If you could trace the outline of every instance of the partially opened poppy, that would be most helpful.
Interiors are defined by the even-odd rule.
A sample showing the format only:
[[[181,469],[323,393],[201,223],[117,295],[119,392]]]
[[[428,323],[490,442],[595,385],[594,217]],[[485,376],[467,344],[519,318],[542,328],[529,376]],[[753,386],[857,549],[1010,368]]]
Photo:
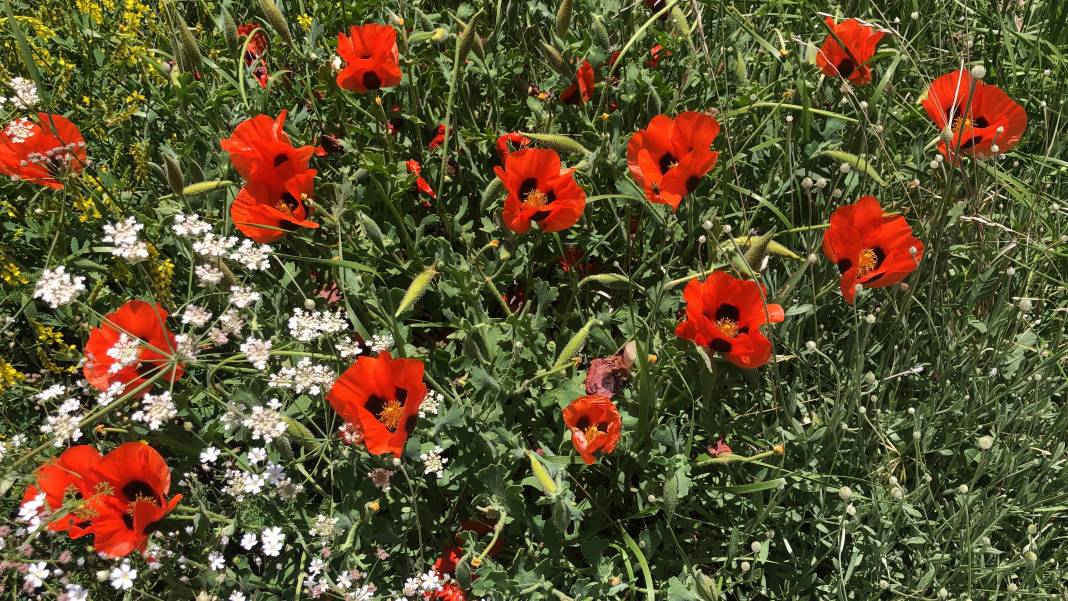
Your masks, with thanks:
[[[672,56],[672,52],[663,48],[661,44],[655,44],[650,50],[651,58],[646,61],[645,65],[650,68],[656,68],[662,60],[671,56]]]
[[[673,119],[665,115],[657,115],[649,123],[647,127],[634,133],[629,140],[627,150],[627,161],[632,178],[644,189],[646,197],[650,202],[666,204],[676,210],[684,196],[692,192],[717,161],[718,153],[709,149],[720,130],[718,122],[712,116],[696,112],[683,112]]]
[[[525,136],[517,132],[511,132],[498,136],[495,146],[500,162],[503,164],[512,153],[512,145],[514,144],[517,150],[527,147],[531,144],[531,140]]]
[[[838,23],[831,17],[825,17],[826,26],[833,34],[827,35],[816,55],[816,65],[829,77],[843,77],[858,86],[866,86],[872,82],[872,70],[868,64],[874,56],[876,47],[886,33],[878,30],[873,27],[851,18]]]
[[[221,141],[221,148],[229,153],[232,164],[244,179],[250,182],[260,182],[275,192],[284,189],[288,180],[296,176],[305,174],[310,170],[308,164],[315,151],[313,146],[293,147],[283,128],[288,111],[282,110],[276,119],[266,115],[258,115],[244,121],[237,126],[230,138]]]
[[[281,188],[274,188],[258,181],[248,182],[238,193],[231,205],[230,214],[235,227],[246,236],[258,243],[271,243],[300,227],[318,229],[319,224],[309,220],[310,210],[306,203],[313,193],[315,170],[308,170],[287,180]]]
[[[97,389],[105,392],[114,384],[122,384],[124,393],[135,389],[161,369],[163,379],[174,382],[185,372],[182,363],[173,363],[176,346],[174,334],[166,327],[167,312],[160,304],[152,304],[139,300],[130,300],[114,312],[105,315],[102,323],[91,331],[84,350],[85,362],[83,370],[86,380]],[[140,394],[147,392],[151,387],[146,387]]]
[[[833,213],[823,239],[823,250],[827,257],[836,264],[841,274],[840,287],[843,296],[850,305],[854,302],[858,284],[872,288],[886,287],[900,282],[917,267],[923,255],[924,244],[913,235],[911,228],[903,216],[884,215],[878,200],[866,195],[853,204],[837,208]]]
[[[532,221],[537,223],[540,229],[547,232],[555,232],[568,228],[577,223],[585,208],[586,194],[573,177],[574,168],[561,171],[560,157],[555,150],[528,148],[510,154],[503,166],[495,167],[495,173],[502,181],[508,193],[504,203],[503,218],[505,225],[514,232],[522,234],[528,231]]]
[[[580,397],[563,409],[564,424],[570,429],[573,446],[587,464],[592,464],[597,461],[593,453],[608,454],[614,451],[621,435],[622,426],[620,413],[609,397],[601,395],[589,395]]]
[[[784,321],[784,310],[779,304],[765,304],[766,290],[764,286],[752,281],[739,279],[721,271],[715,271],[705,280],[691,280],[684,289],[685,319],[676,326],[676,336],[690,340],[711,352],[721,353],[732,364],[744,368],[757,368],[767,363],[771,356],[771,343],[761,330],[761,326],[767,323],[776,323]]]
[[[588,60],[584,60],[577,70],[573,83],[561,93],[560,99],[563,103],[576,105],[584,104],[592,100],[596,77],[596,73],[593,67]]]
[[[416,189],[430,197],[436,199],[436,194],[429,184],[421,175],[422,168],[420,163],[414,160],[410,160],[406,161],[406,170],[415,177],[415,181]]]
[[[351,27],[348,36],[342,33],[338,34],[337,53],[345,64],[336,77],[337,85],[344,89],[360,93],[396,86],[401,82],[402,76],[399,61],[399,53],[396,41],[397,33],[393,27],[380,24],[366,24]]]
[[[418,422],[418,410],[427,390],[423,381],[424,363],[417,359],[393,359],[388,352],[382,352],[376,357],[362,356],[340,376],[327,395],[327,399],[336,412],[347,421],[361,427],[363,440],[370,454],[392,453],[396,458],[401,456],[405,443]]]
[[[953,160],[959,155],[983,158],[1007,152],[1019,142],[1027,126],[1027,115],[1025,110],[998,87],[972,78],[968,69],[962,69],[939,76],[933,81],[922,100],[922,105],[935,124],[945,133],[938,149],[947,158]]]
[[[48,528],[54,531],[67,531],[71,538],[78,538],[88,533],[91,520],[98,512],[97,504],[100,500],[94,497],[98,481],[95,470],[101,459],[100,452],[90,445],[78,445],[67,449],[59,457],[44,464],[36,471],[36,484],[29,486],[25,492],[22,503],[24,504],[36,498],[41,494],[45,495],[43,511],[55,512],[72,500],[74,505],[66,512],[49,523]]]
[[[84,167],[87,159],[86,146],[80,130],[64,116],[37,112],[37,121],[21,117],[12,121],[0,131],[0,174],[6,175],[15,181],[27,181],[55,189],[63,189],[63,184],[60,180],[65,174],[81,171]]]
[[[244,60],[246,67],[251,68],[251,72],[261,87],[266,88],[269,77],[265,55],[268,47],[268,41],[263,29],[256,23],[246,23],[238,26],[237,30],[238,38],[245,41],[255,30],[255,34],[246,42]]]
[[[178,503],[183,496],[179,494],[167,499],[171,483],[170,470],[162,456],[149,445],[139,442],[130,442],[119,446],[101,459],[95,470],[99,481],[110,493],[105,499],[105,507],[93,521],[91,529],[94,536],[94,546],[97,551],[113,557],[122,557],[135,550],[145,551],[148,538],[158,524]]]

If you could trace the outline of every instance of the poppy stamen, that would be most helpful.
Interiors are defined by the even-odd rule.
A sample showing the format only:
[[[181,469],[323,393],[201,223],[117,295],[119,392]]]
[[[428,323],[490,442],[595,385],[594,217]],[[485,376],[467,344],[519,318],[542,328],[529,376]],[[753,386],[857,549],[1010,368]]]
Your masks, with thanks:
[[[533,189],[526,194],[523,201],[524,207],[536,209],[540,208],[548,204],[549,198],[547,194],[537,189]]]
[[[737,321],[727,318],[720,318],[715,323],[716,328],[728,339],[733,339],[739,335],[740,327]]]
[[[857,277],[862,277],[877,267],[879,262],[877,252],[872,248],[866,248],[861,251],[858,263],[858,268]]]
[[[589,443],[596,439],[601,433],[599,429],[597,424],[592,424],[585,429],[584,433],[587,443]]]
[[[394,399],[386,401],[382,409],[378,414],[379,421],[390,431],[395,431],[400,423],[403,413],[403,406],[400,401]]]

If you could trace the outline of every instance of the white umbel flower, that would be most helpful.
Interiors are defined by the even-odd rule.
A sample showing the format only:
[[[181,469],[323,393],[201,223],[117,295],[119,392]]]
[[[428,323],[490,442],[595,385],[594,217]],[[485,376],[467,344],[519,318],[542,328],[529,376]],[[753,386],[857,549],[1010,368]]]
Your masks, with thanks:
[[[129,217],[121,222],[108,224],[104,226],[105,235],[102,241],[112,243],[111,253],[131,263],[137,263],[149,257],[147,244],[139,239],[139,234],[144,227],[133,217]]]
[[[46,269],[37,281],[33,296],[47,303],[54,309],[60,306],[71,304],[77,297],[79,293],[85,290],[84,282],[85,278],[81,276],[72,276],[66,272],[65,267],[61,265],[53,269]]]

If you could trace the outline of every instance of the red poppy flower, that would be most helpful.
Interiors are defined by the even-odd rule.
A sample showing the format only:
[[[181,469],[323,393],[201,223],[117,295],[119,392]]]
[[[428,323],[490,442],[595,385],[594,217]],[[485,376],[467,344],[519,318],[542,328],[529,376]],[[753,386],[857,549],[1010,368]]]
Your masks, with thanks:
[[[581,249],[574,245],[567,245],[564,250],[564,254],[557,260],[562,270],[566,273],[573,271],[578,274],[583,275],[589,275],[595,271],[595,266],[592,262],[580,260],[586,255]]]
[[[268,45],[268,40],[262,29],[255,22],[238,25],[237,30],[238,37],[243,40],[259,28],[247,43],[244,59],[246,67],[252,67],[252,74],[263,88],[267,88],[268,78],[268,71],[265,56]]]
[[[446,128],[445,124],[439,124],[436,129],[434,135],[428,143],[428,149],[434,149],[440,146],[444,143]]]
[[[683,197],[695,189],[703,176],[713,169],[719,154],[709,148],[719,132],[719,124],[713,117],[697,112],[683,112],[673,119],[665,115],[658,115],[652,119],[647,127],[634,133],[628,142],[627,153],[628,166],[633,179],[644,188],[646,197],[650,202],[666,204],[676,210]]]
[[[691,280],[684,289],[683,296],[686,303],[685,318],[676,328],[676,336],[690,340],[700,346],[722,354],[730,363],[743,368],[756,368],[765,364],[771,357],[771,343],[761,331],[760,327],[766,323],[777,323],[785,320],[782,306],[775,304],[765,304],[766,288],[753,281],[738,279],[725,272],[715,270],[705,281]]]
[[[81,171],[86,164],[87,156],[84,139],[78,128],[64,116],[38,112],[36,122],[26,118],[19,118],[12,121],[0,132],[0,174],[6,175],[15,181],[27,181],[55,189],[63,189],[63,184],[57,179],[68,173]]]
[[[379,24],[367,24],[350,27],[349,37],[339,32],[337,53],[344,61],[346,65],[337,73],[336,80],[338,87],[363,94],[370,90],[393,87],[400,83],[402,76],[399,61],[399,53],[396,41],[397,32],[392,26]]]
[[[308,220],[311,211],[306,202],[312,195],[316,170],[310,170],[287,181],[284,188],[277,190],[258,182],[250,182],[241,189],[232,203],[230,209],[231,218],[236,228],[249,238],[259,243],[271,243],[300,227],[315,229],[319,227],[318,223]]]
[[[221,141],[221,148],[229,153],[232,164],[245,180],[264,184],[273,191],[280,191],[286,188],[287,181],[296,176],[315,172],[308,167],[310,159],[315,152],[315,148],[311,146],[293,147],[283,127],[288,111],[282,110],[276,119],[266,115],[258,115],[242,122],[235,129],[231,137]]]
[[[171,483],[170,471],[163,457],[154,449],[145,443],[131,442],[119,446],[101,459],[95,470],[100,482],[111,494],[105,498],[107,508],[93,520],[91,530],[95,537],[94,546],[97,551],[113,557],[122,557],[135,550],[145,551],[148,538],[157,523],[161,520],[178,504],[183,495],[167,498]]]
[[[589,395],[580,397],[563,409],[564,424],[570,429],[573,446],[587,464],[595,463],[594,453],[599,452],[603,455],[613,452],[621,435],[622,426],[621,417],[617,408],[609,397],[601,395]]]
[[[382,352],[376,357],[362,356],[342,374],[326,397],[336,412],[348,422],[358,425],[362,430],[364,443],[371,454],[393,453],[397,457],[401,456],[405,443],[418,422],[418,408],[426,394],[426,387],[423,381],[424,363],[419,359],[393,359],[388,352]]]
[[[431,197],[437,199],[436,194],[427,181],[421,177],[421,164],[414,160],[410,160],[406,161],[406,170],[415,176],[415,182],[417,190]]]
[[[828,34],[816,56],[816,65],[829,77],[843,77],[858,86],[866,86],[872,82],[872,72],[867,63],[874,57],[876,47],[885,34],[855,19],[847,19],[837,24],[832,17],[825,17],[825,23],[833,34]]]
[[[561,93],[560,98],[562,102],[573,105],[584,104],[592,100],[596,77],[596,73],[593,67],[588,60],[584,60],[578,69],[576,73],[574,82],[566,89]]]
[[[963,155],[982,158],[1006,152],[1015,146],[1022,137],[1027,125],[1027,112],[997,86],[974,80],[967,69],[945,74],[934,80],[926,92],[922,103],[929,116],[941,130],[952,132],[952,138],[947,142],[944,137],[939,146],[940,153],[953,161],[957,151]]]
[[[54,531],[67,531],[71,538],[78,538],[87,533],[90,525],[90,518],[96,514],[97,501],[94,497],[98,481],[94,470],[102,458],[100,453],[91,445],[79,445],[67,449],[57,458],[41,466],[36,473],[36,484],[28,486],[23,498],[23,504],[36,498],[41,493],[45,494],[45,506],[42,510],[56,511],[60,509],[68,499],[72,498],[82,502],[70,511],[49,523],[48,528]]]
[[[112,384],[119,383],[124,386],[123,391],[127,392],[138,387],[160,369],[164,370],[162,377],[172,382],[180,378],[185,371],[181,363],[170,365],[175,349],[175,337],[165,324],[168,313],[160,304],[155,305],[139,300],[130,300],[118,309],[106,315],[102,323],[91,331],[84,350],[86,360],[83,370],[86,380],[97,389],[107,391]]]
[[[586,194],[573,178],[574,169],[561,170],[560,158],[555,150],[529,148],[510,154],[503,166],[495,167],[495,172],[502,181],[508,192],[503,211],[503,220],[508,228],[519,234],[527,232],[532,221],[537,222],[542,231],[555,232],[568,228],[577,223],[585,208]]]
[[[645,63],[648,68],[656,68],[663,59],[672,56],[672,52],[663,48],[661,44],[655,44],[650,50],[651,58]]]
[[[518,150],[524,148],[531,144],[531,140],[525,136],[517,132],[512,132],[500,135],[497,139],[495,146],[501,163],[504,164],[512,152],[511,145],[514,144]]]
[[[877,199],[866,195],[853,204],[836,208],[830,219],[830,226],[824,234],[823,249],[827,257],[836,264],[841,274],[840,289],[847,302],[853,304],[857,284],[872,288],[886,287],[900,282],[917,267],[923,255],[924,244],[913,235],[911,228],[903,216],[885,216]]]

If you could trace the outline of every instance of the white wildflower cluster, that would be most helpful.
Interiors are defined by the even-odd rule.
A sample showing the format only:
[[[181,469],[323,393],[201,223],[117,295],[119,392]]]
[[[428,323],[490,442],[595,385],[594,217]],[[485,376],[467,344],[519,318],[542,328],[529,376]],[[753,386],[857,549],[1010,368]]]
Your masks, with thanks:
[[[274,557],[278,556],[282,549],[284,544],[285,537],[280,527],[268,527],[263,530],[260,537],[264,555]]]
[[[21,77],[17,76],[9,80],[8,84],[12,89],[12,96],[6,98],[0,97],[0,102],[12,104],[17,109],[30,109],[38,105],[40,101],[37,87],[34,81]]]
[[[198,348],[195,340],[187,334],[179,334],[175,336],[175,342],[174,355],[179,360],[191,360],[195,358]]]
[[[441,455],[445,450],[440,446],[435,446],[429,452],[421,453],[420,458],[424,465],[424,474],[428,475],[435,474],[440,479],[444,477],[445,466],[449,460]]]
[[[352,337],[346,337],[336,343],[335,347],[340,357],[346,359],[359,356],[364,352],[363,343],[357,339]]]
[[[235,286],[231,287],[230,303],[236,307],[243,309],[257,302],[261,299],[261,294],[250,287],[244,286]]]
[[[193,243],[193,250],[203,258],[212,259],[227,257],[239,240],[235,237],[218,236],[214,233],[208,232]]]
[[[348,328],[348,323],[342,316],[340,312],[320,311],[309,311],[299,308],[294,308],[288,322],[288,329],[295,339],[301,342],[310,342],[323,336],[344,331]]]
[[[232,468],[226,470],[225,475],[226,484],[223,491],[239,501],[243,500],[249,495],[257,496],[264,495],[266,490],[267,496],[276,496],[284,500],[292,500],[296,498],[302,488],[286,475],[280,465],[268,462],[261,471],[246,471]],[[254,450],[248,456],[256,461],[253,466],[266,459],[258,453],[264,449]]]
[[[392,335],[387,333],[373,336],[370,342],[370,349],[374,352],[378,353],[379,352],[388,351],[393,348],[395,341]]]
[[[45,269],[36,284],[33,297],[40,299],[54,308],[72,303],[77,297],[79,293],[85,290],[84,282],[85,278],[81,276],[72,276],[66,272],[65,266],[60,265],[53,269]]]
[[[189,304],[184,308],[181,319],[183,324],[187,324],[197,328],[202,327],[208,323],[213,317],[211,312],[203,308],[193,304]]]
[[[39,401],[46,402],[67,394],[67,387],[62,384],[55,384],[43,390],[35,395],[35,399]]]
[[[23,434],[19,433],[6,440],[0,440],[0,460],[6,457],[9,452],[22,446],[25,441],[25,437]]]
[[[7,135],[11,142],[15,144],[21,144],[34,135],[35,133],[34,123],[28,119],[24,118],[18,118],[8,123],[4,130],[5,135]]]
[[[52,435],[54,439],[53,443],[55,447],[60,448],[67,446],[68,442],[76,442],[83,436],[79,425],[83,417],[80,412],[80,404],[75,398],[67,398],[58,408],[56,413],[46,417],[46,421],[41,430]]]
[[[253,406],[250,415],[243,420],[243,425],[251,431],[252,439],[257,440],[262,439],[266,445],[284,434],[288,426],[280,411],[282,406],[280,401],[276,398],[270,400],[266,406]]]
[[[220,315],[217,327],[211,328],[207,333],[208,338],[216,345],[220,346],[227,343],[231,335],[235,336],[239,336],[245,325],[245,321],[236,308],[230,308]]]
[[[28,529],[33,530],[40,526],[42,520],[42,516],[47,515],[48,509],[46,502],[46,494],[42,492],[33,497],[20,505],[17,520],[26,525]]]
[[[119,372],[127,367],[136,365],[140,362],[141,348],[141,343],[140,339],[130,336],[123,331],[113,346],[106,351],[107,356],[114,360],[109,369],[109,373],[114,374]]]
[[[255,243],[249,239],[245,239],[238,248],[231,252],[230,259],[239,263],[247,269],[255,271],[262,271],[268,269],[271,250],[269,245]]]
[[[312,363],[309,358],[305,357],[299,360],[296,366],[284,367],[269,377],[268,386],[275,388],[289,389],[298,394],[306,392],[315,395],[320,394],[323,388],[331,387],[336,377],[333,371],[327,366]]]
[[[337,534],[337,529],[339,518],[323,514],[320,514],[316,516],[312,526],[309,530],[309,535],[313,538],[325,541],[331,541]]]
[[[442,590],[448,581],[449,577],[431,569],[425,573],[407,579],[402,590],[403,595],[408,596],[422,596],[427,593],[435,593]]]
[[[418,414],[420,418],[425,418],[429,415],[437,415],[444,401],[444,396],[441,392],[430,390],[419,406]]]
[[[105,234],[103,241],[113,245],[111,253],[131,263],[137,263],[148,258],[149,254],[147,244],[140,240],[139,234],[145,227],[132,216],[121,222],[106,224],[104,228]]]
[[[272,341],[269,339],[265,340],[249,337],[240,345],[240,349],[246,356],[249,362],[255,367],[260,370],[265,370],[272,348]]]
[[[158,394],[147,394],[143,397],[141,407],[138,411],[132,414],[131,418],[147,425],[150,430],[158,430],[165,423],[177,417],[177,409],[169,391],[165,391]]]
[[[97,400],[98,405],[102,406],[106,406],[108,405],[119,397],[125,388],[125,385],[121,382],[113,382],[107,389],[98,393]]]
[[[357,424],[349,422],[345,422],[339,429],[339,436],[344,444],[355,446],[361,444],[364,439],[364,434],[362,428]]]
[[[194,271],[199,283],[206,286],[215,286],[223,279],[224,273],[218,268],[214,266],[206,264],[202,264],[195,267]]]
[[[195,238],[211,232],[212,226],[206,222],[197,214],[188,215],[180,213],[175,216],[172,226],[172,230],[179,238]]]

